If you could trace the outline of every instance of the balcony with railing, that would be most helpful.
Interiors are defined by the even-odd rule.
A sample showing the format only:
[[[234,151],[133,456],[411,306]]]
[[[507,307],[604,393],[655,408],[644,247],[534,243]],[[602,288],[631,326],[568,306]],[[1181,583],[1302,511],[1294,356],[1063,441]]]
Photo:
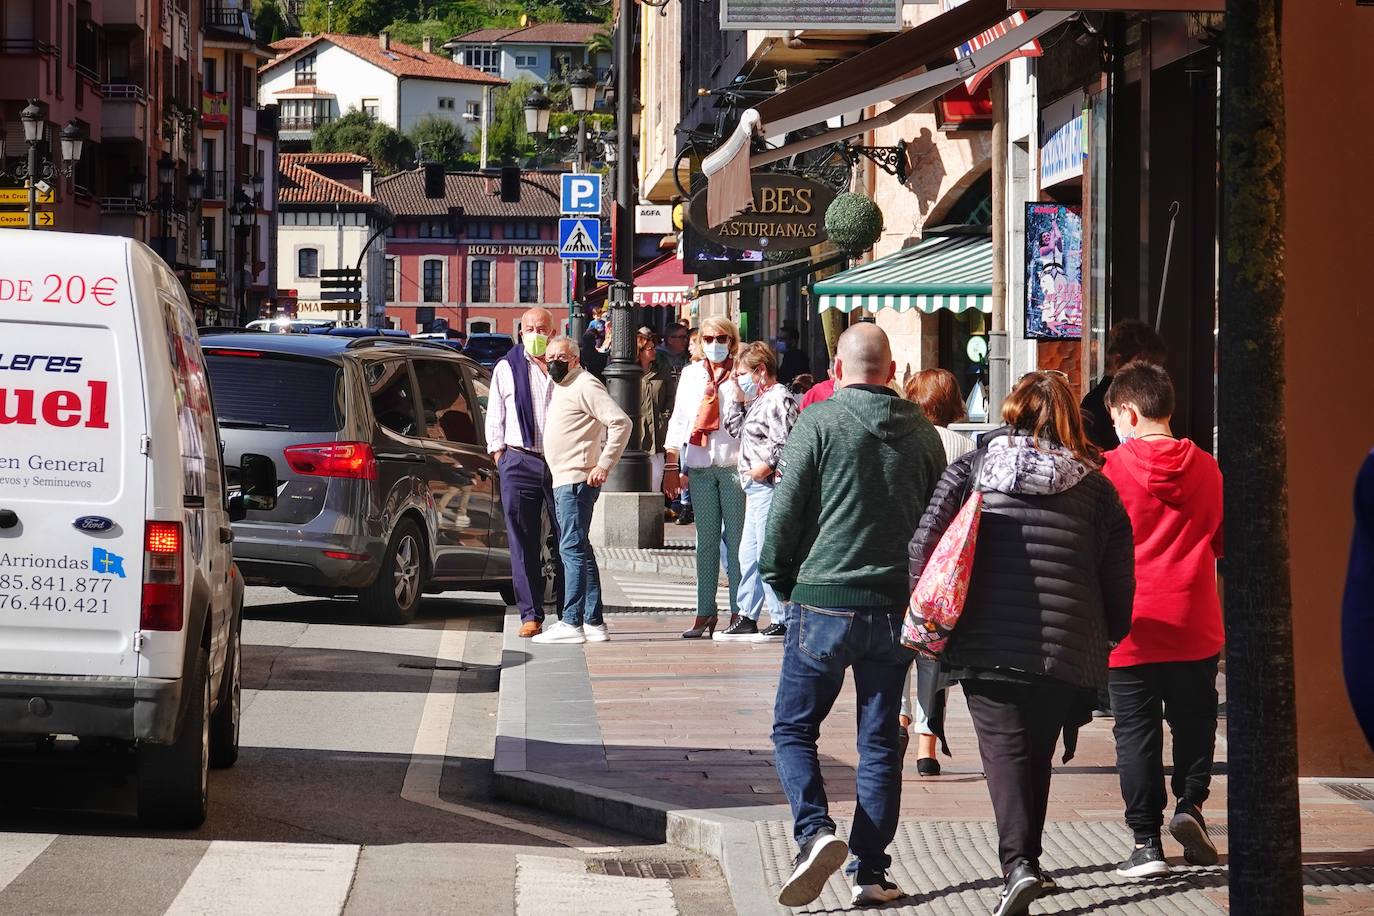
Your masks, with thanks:
[[[251,14],[249,10],[235,6],[216,3],[207,3],[204,9],[204,24],[207,29],[211,28],[234,33],[254,41],[256,37]]]
[[[297,115],[279,117],[280,126],[279,135],[285,135],[289,134],[306,135],[311,134],[317,129],[325,124],[332,122],[334,116],[327,114],[313,114],[301,116]],[[284,137],[284,139],[303,139],[307,137]]]
[[[313,87],[317,85],[317,74],[312,70],[307,71],[301,70],[296,70],[294,75],[295,79],[294,84],[297,87]]]
[[[226,174],[225,170],[209,170],[204,172],[203,199],[210,201],[221,201],[226,200],[227,189]]]
[[[101,84],[101,93],[105,101],[102,111],[102,135],[105,140],[133,140],[141,142],[146,141],[146,108],[148,100],[146,90],[141,86],[125,80]]]

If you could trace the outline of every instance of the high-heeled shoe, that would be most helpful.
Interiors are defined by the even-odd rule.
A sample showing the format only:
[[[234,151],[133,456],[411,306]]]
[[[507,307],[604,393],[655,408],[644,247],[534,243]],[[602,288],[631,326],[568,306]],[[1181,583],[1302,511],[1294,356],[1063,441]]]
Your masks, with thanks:
[[[705,636],[712,637],[717,626],[718,616],[709,617],[697,615],[692,628],[685,631],[680,635],[685,639],[699,639]]]

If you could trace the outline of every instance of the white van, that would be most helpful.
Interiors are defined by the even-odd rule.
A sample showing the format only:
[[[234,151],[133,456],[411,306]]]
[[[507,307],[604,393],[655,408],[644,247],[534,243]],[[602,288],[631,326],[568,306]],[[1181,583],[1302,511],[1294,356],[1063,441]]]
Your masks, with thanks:
[[[128,743],[136,749],[138,813],[146,824],[198,826],[206,816],[208,766],[231,766],[238,754],[242,580],[232,562],[230,521],[276,501],[275,467],[266,456],[245,456],[239,469],[223,468],[216,419],[191,311],[178,279],[148,247],[132,239],[22,230],[0,230],[0,737],[50,742],[55,736]]]

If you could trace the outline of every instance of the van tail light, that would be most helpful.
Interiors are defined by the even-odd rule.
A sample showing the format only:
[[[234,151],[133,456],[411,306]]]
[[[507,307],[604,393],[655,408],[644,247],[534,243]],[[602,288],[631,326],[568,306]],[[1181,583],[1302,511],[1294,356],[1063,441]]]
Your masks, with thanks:
[[[284,457],[291,470],[300,475],[352,479],[373,480],[377,479],[377,461],[372,446],[364,442],[332,442],[290,446],[284,449]]]
[[[181,522],[147,521],[145,529],[144,563],[140,628],[145,630],[166,631],[179,631],[184,623],[183,600],[183,531]]]

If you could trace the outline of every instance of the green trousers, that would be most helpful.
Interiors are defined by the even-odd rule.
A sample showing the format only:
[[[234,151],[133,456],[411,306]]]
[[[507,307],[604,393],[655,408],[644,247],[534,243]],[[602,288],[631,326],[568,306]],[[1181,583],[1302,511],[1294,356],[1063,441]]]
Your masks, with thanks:
[[[723,525],[729,587],[729,600],[731,615],[738,613],[737,594],[741,577],[739,558],[739,550],[744,524],[746,500],[734,465],[726,467],[692,468],[688,470],[692,504],[696,525],[696,552],[698,585],[697,612],[698,616],[715,617],[718,612],[716,600],[720,567],[720,544]]]

